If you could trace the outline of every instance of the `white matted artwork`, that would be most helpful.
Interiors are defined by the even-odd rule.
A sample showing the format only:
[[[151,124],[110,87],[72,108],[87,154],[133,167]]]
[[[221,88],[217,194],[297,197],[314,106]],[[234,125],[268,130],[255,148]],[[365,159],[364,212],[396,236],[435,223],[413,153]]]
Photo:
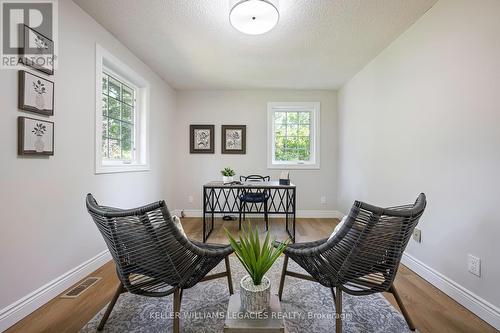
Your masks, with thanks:
[[[230,129],[225,132],[226,137],[226,149],[229,150],[241,150],[242,148],[242,130],[240,129]]]
[[[21,55],[23,56],[23,64],[49,75],[54,75],[54,44],[53,40],[32,28],[27,25],[23,25],[24,31],[23,45],[19,50]]]
[[[190,153],[214,153],[215,149],[214,148],[214,125],[190,125]]]
[[[246,125],[222,125],[222,154],[246,154]]]
[[[194,133],[195,141],[195,148],[197,149],[208,150],[211,148],[210,143],[210,131],[207,129],[195,129]]]
[[[19,92],[18,105],[19,109],[45,115],[53,115],[54,111],[54,83],[40,76],[21,70],[19,73]]]
[[[18,155],[54,155],[54,124],[53,122],[37,119],[26,117],[18,117]]]

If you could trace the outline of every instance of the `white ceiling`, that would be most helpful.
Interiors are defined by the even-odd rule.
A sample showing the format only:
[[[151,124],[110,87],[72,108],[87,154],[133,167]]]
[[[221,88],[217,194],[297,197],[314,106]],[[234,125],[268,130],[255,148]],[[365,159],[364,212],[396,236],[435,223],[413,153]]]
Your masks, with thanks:
[[[437,0],[279,0],[280,22],[271,32],[258,36],[247,36],[235,30],[229,23],[230,0],[73,0],[112,33],[175,89],[236,89],[259,88],[304,89],[337,89],[355,74],[429,9]]]

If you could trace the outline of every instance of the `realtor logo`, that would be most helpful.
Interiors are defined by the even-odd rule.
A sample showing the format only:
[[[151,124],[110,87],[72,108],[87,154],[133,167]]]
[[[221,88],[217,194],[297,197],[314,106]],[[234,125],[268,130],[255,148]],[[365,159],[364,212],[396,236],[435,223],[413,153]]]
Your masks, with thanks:
[[[31,1],[13,0],[0,0],[1,16],[2,22],[0,26],[1,30],[1,69],[19,69],[26,65],[50,75],[52,74],[55,67],[57,58],[56,54],[57,16],[57,0],[35,0]]]

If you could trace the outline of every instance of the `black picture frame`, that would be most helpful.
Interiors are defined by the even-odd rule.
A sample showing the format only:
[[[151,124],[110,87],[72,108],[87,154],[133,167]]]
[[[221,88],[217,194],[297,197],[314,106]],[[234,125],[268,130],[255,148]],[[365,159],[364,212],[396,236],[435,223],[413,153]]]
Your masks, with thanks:
[[[18,108],[21,110],[49,116],[53,116],[54,112],[54,96],[55,86],[54,82],[45,78],[23,70],[18,71]],[[27,80],[32,76],[32,83],[36,84],[36,87],[27,87]],[[28,93],[35,95],[35,97],[29,98]],[[49,95],[44,96],[45,93],[41,93],[42,89]],[[48,109],[43,106],[44,104],[49,105]],[[27,99],[31,99],[32,103],[27,102]],[[45,103],[46,101],[45,97],[48,97],[48,103]],[[42,103],[38,102],[40,97],[42,99]],[[36,91],[40,91],[40,94]]]
[[[221,150],[222,154],[246,154],[246,125],[222,125],[221,130]],[[236,135],[239,137],[232,137]],[[231,135],[231,138],[227,137]]]
[[[31,155],[50,156],[54,155],[54,123],[50,121],[33,118],[29,117],[19,116],[18,119],[18,155],[22,156],[27,155]],[[40,150],[36,149],[38,138],[34,143],[32,148],[30,145],[32,143],[25,141],[25,133],[26,135],[29,130],[33,135],[41,138],[45,134],[47,134],[49,138],[49,143],[51,144],[48,149],[44,146]],[[33,128],[39,124],[46,125],[45,131],[46,133],[42,133],[42,135],[38,135],[34,132],[35,128]],[[28,128],[27,123],[28,121],[36,125],[32,128]],[[46,144],[42,141],[43,145]]]
[[[215,154],[215,146],[214,133],[215,125],[190,125],[190,154]]]
[[[44,73],[48,75],[54,75],[54,44],[53,40],[26,25],[22,25],[23,43],[22,47],[19,50],[20,56],[22,56],[22,61],[24,65],[32,68]],[[29,41],[30,33],[34,33],[40,42],[40,44],[37,44],[37,48],[36,54],[42,56],[49,56],[46,58],[51,60],[47,62],[48,66],[47,67],[40,65],[39,61],[32,59],[35,54],[30,52],[32,49],[29,45]],[[38,45],[43,45],[39,47]]]

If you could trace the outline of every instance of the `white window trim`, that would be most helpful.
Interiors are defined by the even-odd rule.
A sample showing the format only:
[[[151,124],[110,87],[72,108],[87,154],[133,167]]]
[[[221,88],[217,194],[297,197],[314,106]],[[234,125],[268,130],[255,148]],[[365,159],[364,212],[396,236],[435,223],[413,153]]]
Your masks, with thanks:
[[[142,77],[105,49],[96,43],[96,97],[95,120],[95,174],[125,172],[146,171],[150,170],[149,155],[149,83]],[[137,162],[131,163],[125,163],[122,161],[115,161],[103,160],[102,151],[102,71],[108,71],[119,79],[132,86],[136,91],[136,123],[135,125],[138,130],[135,134],[136,142],[135,142]]]
[[[268,109],[268,118],[267,124],[268,128],[267,143],[267,165],[268,169],[320,169],[320,102],[269,102],[267,107]],[[311,146],[312,162],[278,162],[274,160],[274,148],[274,112],[279,110],[288,111],[296,109],[299,111],[310,111],[312,116],[311,121],[312,126],[311,127]]]

